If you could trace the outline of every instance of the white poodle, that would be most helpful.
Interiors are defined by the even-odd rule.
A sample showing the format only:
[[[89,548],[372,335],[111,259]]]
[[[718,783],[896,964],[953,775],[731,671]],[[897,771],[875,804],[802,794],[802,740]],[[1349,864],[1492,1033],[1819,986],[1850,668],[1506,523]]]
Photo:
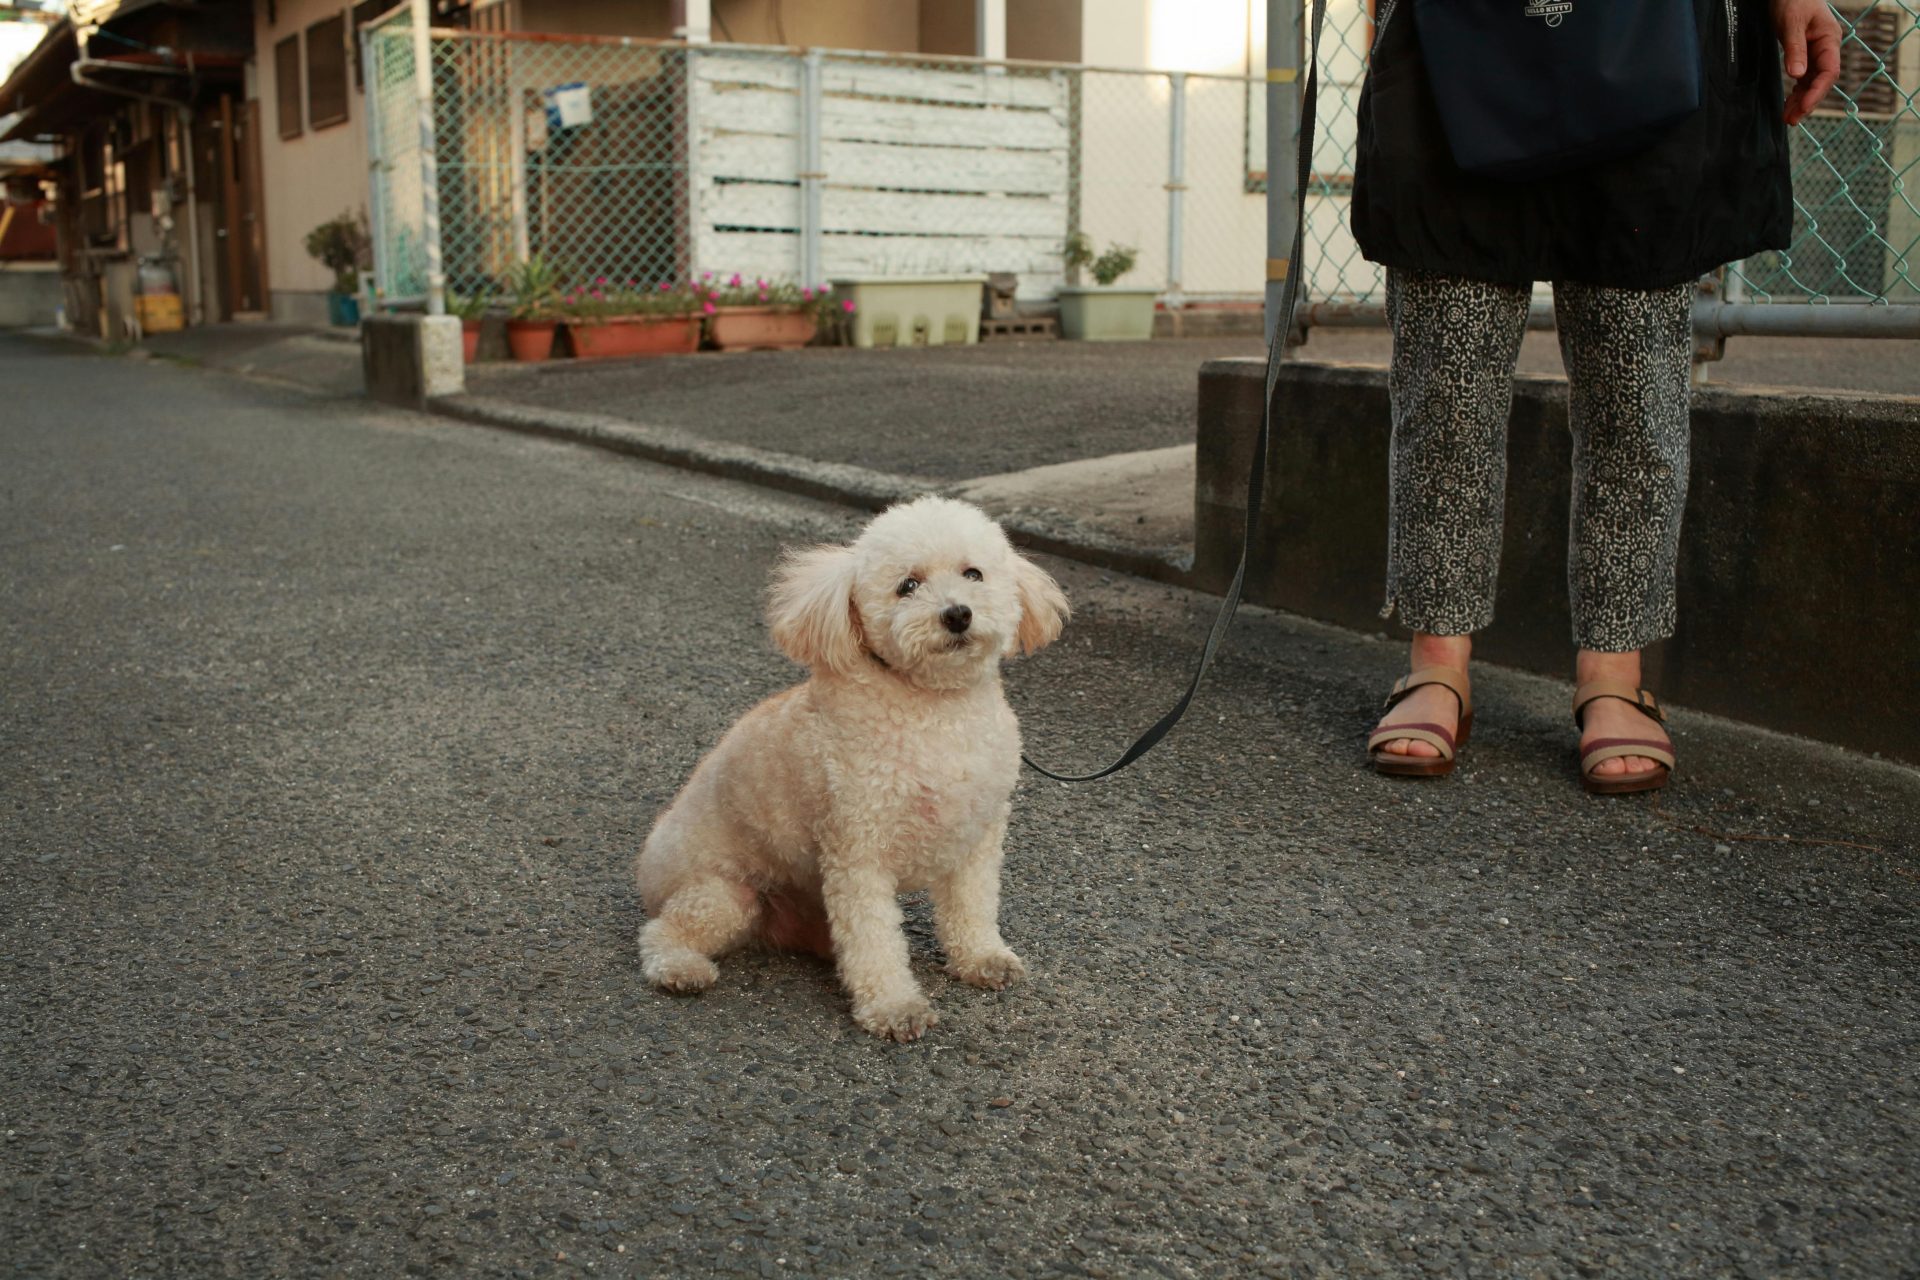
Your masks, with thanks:
[[[1017,650],[1030,653],[1057,638],[1069,609],[1055,580],[1014,551],[1000,526],[970,504],[931,496],[886,510],[849,546],[822,546],[788,555],[773,583],[768,614],[774,641],[811,676],[749,711],[698,765],[683,790],[657,820],[636,863],[638,888],[650,919],[638,936],[645,976],[668,991],[702,991],[718,977],[713,957],[752,940],[832,955],[860,1026],[879,1036],[910,1042],[937,1020],[910,970],[898,893],[927,889],[949,973],[975,985],[999,990],[1024,974],[1024,964],[1000,937],[997,920],[1002,844],[1021,754],[1017,722],[1001,691],[999,661]]]

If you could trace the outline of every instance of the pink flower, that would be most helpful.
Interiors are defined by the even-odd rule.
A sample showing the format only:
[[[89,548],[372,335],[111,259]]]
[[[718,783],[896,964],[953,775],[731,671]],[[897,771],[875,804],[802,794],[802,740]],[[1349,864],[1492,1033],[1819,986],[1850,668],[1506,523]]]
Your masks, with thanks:
[[[604,294],[601,289],[597,288],[593,290],[591,295],[595,300],[604,301]]]
[[[712,291],[709,295],[710,299],[717,302],[721,298],[721,294],[717,291]]]
[[[802,295],[803,301],[810,301],[813,296],[813,290],[809,287],[802,289]]]
[[[767,282],[761,278],[756,278],[756,287],[763,291],[767,289]]]
[[[609,282],[605,276],[599,276],[595,278],[594,283],[599,286],[604,286]]]
[[[713,314],[718,310],[713,302],[709,301],[703,304],[703,311],[707,314]]]
[[[666,292],[670,291],[670,283],[663,281],[658,284],[658,290],[661,292]]]
[[[731,278],[729,282],[729,287],[740,287],[742,283],[742,276],[736,272]]]
[[[855,302],[851,299],[847,299],[842,302],[842,307],[843,311],[850,314],[855,311]]]
[[[759,301],[763,303],[769,301],[769,294],[763,289],[758,296]]]
[[[705,281],[711,279],[713,273],[710,271],[703,271],[700,276],[700,280]]]

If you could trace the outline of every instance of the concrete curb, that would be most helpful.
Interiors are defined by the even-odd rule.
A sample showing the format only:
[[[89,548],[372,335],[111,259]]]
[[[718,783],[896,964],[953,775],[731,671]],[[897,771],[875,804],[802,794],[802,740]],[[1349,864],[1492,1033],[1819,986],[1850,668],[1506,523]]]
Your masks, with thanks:
[[[940,486],[848,464],[824,462],[789,453],[709,439],[676,429],[652,427],[602,415],[533,408],[485,396],[465,394],[432,399],[426,408],[437,415],[481,425],[570,442],[871,511],[931,493],[956,493],[965,482]],[[1028,549],[1181,586],[1193,585],[1192,556],[1183,549],[1146,547],[1127,543],[1053,508],[1014,508],[993,512],[1015,542]]]
[[[936,491],[934,487],[893,475],[851,465],[821,462],[787,453],[709,440],[675,429],[646,426],[602,415],[533,408],[488,397],[467,394],[435,398],[427,403],[430,412],[477,424],[573,442],[648,460],[876,511],[898,502]]]

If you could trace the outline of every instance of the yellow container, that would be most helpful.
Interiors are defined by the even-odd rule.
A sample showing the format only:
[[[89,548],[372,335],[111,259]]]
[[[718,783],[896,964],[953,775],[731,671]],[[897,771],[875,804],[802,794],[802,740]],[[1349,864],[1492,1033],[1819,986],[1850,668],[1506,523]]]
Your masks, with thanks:
[[[184,328],[182,301],[178,294],[154,294],[135,297],[136,317],[142,331],[148,333],[173,332]]]

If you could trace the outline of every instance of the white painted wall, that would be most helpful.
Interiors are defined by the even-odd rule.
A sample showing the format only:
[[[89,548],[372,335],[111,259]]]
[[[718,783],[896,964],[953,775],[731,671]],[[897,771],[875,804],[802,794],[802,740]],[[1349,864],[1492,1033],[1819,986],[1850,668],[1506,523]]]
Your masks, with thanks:
[[[331,286],[331,274],[305,252],[304,237],[316,225],[345,211],[359,212],[369,207],[366,99],[349,74],[348,120],[319,130],[305,127],[299,137],[282,141],[278,127],[275,45],[292,32],[303,32],[302,73],[304,77],[304,32],[308,25],[338,13],[348,13],[348,41],[358,42],[347,5],[340,0],[277,0],[274,23],[267,22],[268,5],[255,5],[254,81],[261,110],[261,145],[266,224],[266,254],[272,318],[288,322],[325,323],[325,293]],[[306,94],[302,91],[303,124]]]
[[[1068,88],[1064,75],[893,65],[827,58],[822,71],[822,264],[825,277],[1017,272],[1023,296],[1049,297],[1061,281],[1059,250],[1067,232]],[[801,271],[801,62],[795,57],[731,52],[720,46],[697,55],[691,80],[693,261],[697,270],[796,279]]]

